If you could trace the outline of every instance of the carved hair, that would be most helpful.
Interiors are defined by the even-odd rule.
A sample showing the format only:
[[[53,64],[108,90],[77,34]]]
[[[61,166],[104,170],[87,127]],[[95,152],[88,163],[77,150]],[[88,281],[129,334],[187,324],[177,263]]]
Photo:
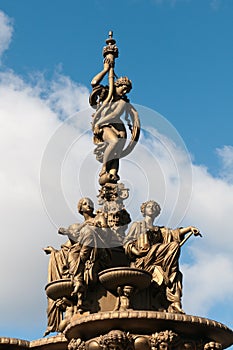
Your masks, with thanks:
[[[157,346],[158,345],[162,343],[165,343],[170,346],[172,344],[178,343],[179,341],[180,340],[178,335],[170,330],[166,330],[166,331],[157,332],[154,334],[152,334],[152,341],[153,345]]]
[[[150,201],[147,201],[143,203],[142,204],[140,208],[141,210],[141,214],[142,212],[143,216],[145,216],[145,212],[146,206],[150,203],[152,203],[155,207],[157,212],[156,216],[158,216],[159,215],[161,211],[161,207],[160,206],[157,202],[153,200],[148,200]]]
[[[92,207],[94,211],[94,205],[93,201],[89,198],[88,197],[84,197],[80,199],[77,206],[78,210],[78,211],[81,215],[83,214],[83,210],[82,209],[83,203],[84,201],[88,201],[90,203],[91,209]]]
[[[221,350],[223,348],[222,345],[222,344],[215,342],[210,342],[206,344],[205,343],[204,350],[208,350],[212,349]]]
[[[118,78],[115,82],[114,85],[117,87],[124,85],[126,85],[128,88],[128,93],[132,88],[132,81],[128,79],[130,78],[127,77],[122,77]]]
[[[132,340],[130,335],[126,333],[119,330],[112,330],[107,334],[103,336],[100,337],[101,342],[104,346],[108,348],[111,344],[118,345],[122,350],[125,349],[130,349],[132,348],[131,344]]]

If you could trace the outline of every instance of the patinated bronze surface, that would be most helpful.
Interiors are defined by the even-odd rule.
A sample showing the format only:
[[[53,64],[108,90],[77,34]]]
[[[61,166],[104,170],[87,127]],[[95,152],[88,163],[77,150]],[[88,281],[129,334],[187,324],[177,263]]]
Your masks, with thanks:
[[[90,96],[90,105],[95,109],[92,119],[93,140],[96,147],[94,152],[98,161],[102,162],[99,178],[98,207],[95,211],[93,201],[86,197],[80,199],[77,206],[78,211],[83,217],[83,222],[71,224],[68,228],[59,228],[58,233],[68,237],[59,250],[49,246],[43,249],[49,255],[48,282],[45,288],[48,302],[47,313],[47,326],[44,337],[55,331],[58,335],[30,342],[11,338],[0,338],[0,349],[81,350],[183,350],[220,350],[233,344],[233,332],[223,324],[204,318],[185,314],[181,304],[182,290],[182,274],[179,268],[180,249],[191,236],[201,236],[199,230],[193,226],[172,229],[167,227],[154,225],[154,220],[161,212],[160,204],[153,200],[146,201],[141,206],[142,219],[129,225],[132,220],[123,202],[129,197],[129,190],[120,182],[119,167],[120,160],[132,151],[139,139],[140,125],[138,114],[125,95],[132,89],[132,82],[126,77],[117,78],[114,70],[115,60],[118,56],[118,49],[110,31],[103,50],[104,67],[92,80],[92,92]],[[106,75],[109,85],[100,85]]]
[[[119,167],[119,159],[124,157],[132,151],[138,141],[140,132],[140,124],[138,114],[134,107],[130,104],[126,94],[129,93],[132,87],[132,82],[126,77],[122,77],[115,79],[116,76],[114,70],[115,60],[118,56],[118,49],[112,36],[112,32],[109,32],[109,37],[106,41],[107,45],[103,50],[104,62],[103,70],[94,77],[91,83],[93,90],[90,96],[90,105],[97,110],[93,115],[92,126],[94,138],[94,142],[97,146],[94,152],[98,161],[103,163],[101,171],[99,175],[99,182],[102,186],[107,183],[117,183],[120,178],[118,173]],[[131,139],[129,145],[125,147],[127,139],[127,132],[122,118],[124,116],[131,134]],[[108,86],[99,85],[107,73],[108,75]]]
[[[164,294],[164,298],[161,298],[161,302],[160,309],[170,312],[175,312],[184,313],[181,306],[182,286],[182,275],[179,269],[179,264],[180,246],[184,238],[187,233],[192,233],[196,236],[200,235],[199,230],[196,228],[191,226],[174,230],[164,227],[153,226],[154,219],[158,216],[161,210],[159,204],[152,200],[151,200],[141,204],[141,211],[144,217],[143,221],[134,222],[131,227],[125,239],[125,247],[126,253],[130,258],[131,262],[131,266],[137,267],[149,272],[152,274],[152,280],[155,290],[160,289],[160,293]]]
[[[103,163],[99,176],[100,187],[98,197],[99,209],[94,213],[92,200],[85,198],[80,200],[79,211],[84,217],[84,223],[71,225],[68,229],[60,229],[59,232],[68,236],[69,240],[59,251],[51,250],[49,276],[54,269],[58,280],[50,279],[46,289],[48,301],[55,305],[57,314],[51,318],[48,311],[48,326],[46,334],[52,330],[63,331],[68,341],[68,349],[149,349],[220,349],[227,346],[233,342],[233,333],[222,324],[203,318],[186,315],[181,306],[182,288],[182,274],[179,268],[179,259],[181,247],[191,235],[201,236],[199,230],[193,226],[171,229],[164,226],[154,226],[154,219],[160,214],[161,208],[155,200],[149,200],[141,205],[142,220],[132,223],[128,230],[131,219],[123,201],[128,198],[129,192],[123,183],[119,183],[119,160],[131,152],[139,139],[140,127],[138,114],[125,95],[132,89],[132,83],[127,77],[117,78],[114,71],[115,60],[118,56],[118,49],[110,31],[103,51],[104,67],[93,79],[91,83],[93,89],[90,98],[90,104],[95,110],[92,119],[93,140],[96,147],[94,151],[97,160]],[[132,133],[127,146],[127,128],[123,120],[124,115]],[[109,84],[105,86],[100,84],[106,75]]]

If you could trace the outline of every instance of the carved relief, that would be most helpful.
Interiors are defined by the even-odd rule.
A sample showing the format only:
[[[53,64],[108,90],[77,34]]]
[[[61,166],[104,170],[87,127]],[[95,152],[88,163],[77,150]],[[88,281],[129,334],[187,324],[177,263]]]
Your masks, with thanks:
[[[205,344],[204,349],[205,350],[222,350],[222,348],[223,348],[221,344],[217,342],[212,341],[210,342]]]
[[[113,330],[105,334],[98,337],[85,342],[80,339],[81,338],[71,340],[68,346],[68,350],[203,350],[222,350],[222,344],[212,341],[207,343],[203,346],[203,340],[184,339],[179,335],[171,330],[166,330],[154,333],[151,335],[137,335],[126,332],[119,330]]]
[[[75,339],[73,337],[69,343],[67,348],[69,349],[67,350],[86,350],[86,347],[85,342],[80,339],[81,338]]]
[[[133,350],[133,340],[132,336],[128,333],[118,330],[113,330],[108,333],[109,334],[104,335],[99,338],[99,343],[102,349],[105,350]]]
[[[109,246],[118,246],[122,245],[128,225],[131,221],[130,215],[125,208],[123,201],[129,197],[129,191],[122,183],[118,184],[113,184],[109,183],[103,186],[99,191],[98,199],[99,197],[99,204],[102,205],[101,210],[104,214],[106,218],[107,225],[110,230],[108,236],[111,237],[111,242],[109,242]]]
[[[115,306],[114,311],[125,311],[133,308],[131,297],[134,291],[134,287],[130,286],[126,286],[122,287],[120,285],[117,289],[118,296],[117,301]]]
[[[162,331],[151,335],[151,349],[154,350],[168,350],[172,349],[175,345],[177,346],[181,339],[180,338],[177,334],[170,330],[165,330],[167,331]]]

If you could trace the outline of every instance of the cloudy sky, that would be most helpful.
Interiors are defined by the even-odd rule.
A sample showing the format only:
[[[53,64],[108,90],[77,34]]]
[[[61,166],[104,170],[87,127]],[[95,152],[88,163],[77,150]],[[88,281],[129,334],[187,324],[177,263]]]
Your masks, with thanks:
[[[92,154],[93,146],[91,141],[90,124],[92,110],[87,106],[91,79],[102,67],[101,51],[109,30],[113,29],[120,53],[115,66],[117,75],[128,75],[133,82],[133,89],[129,97],[140,113],[143,132],[140,141],[134,152],[121,163],[121,179],[130,189],[130,197],[127,201],[127,208],[134,220],[139,219],[139,207],[141,202],[153,197],[161,203],[163,209],[157,224],[174,227],[192,224],[200,228],[204,238],[191,238],[182,249],[181,268],[184,275],[184,288],[183,307],[187,313],[215,319],[233,328],[233,260],[232,256],[233,168],[232,118],[233,110],[232,93],[233,69],[232,60],[233,0],[128,0],[115,2],[102,0],[70,1],[56,0],[56,6],[53,1],[37,0],[2,0],[0,15],[0,139],[1,165],[0,170],[2,247],[0,258],[1,269],[0,328],[1,335],[31,340],[41,337],[46,327],[46,300],[44,289],[46,283],[48,258],[41,249],[49,244],[58,248],[63,241],[57,234],[57,227],[66,226],[81,219],[75,211],[76,203],[81,196],[91,196],[95,203],[98,190],[97,175],[100,167]]]

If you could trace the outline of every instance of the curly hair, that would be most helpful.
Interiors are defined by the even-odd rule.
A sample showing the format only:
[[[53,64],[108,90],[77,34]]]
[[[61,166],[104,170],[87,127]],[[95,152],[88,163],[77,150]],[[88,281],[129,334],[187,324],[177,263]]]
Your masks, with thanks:
[[[162,343],[166,343],[169,345],[169,349],[170,348],[172,344],[178,344],[180,340],[180,338],[177,334],[172,331],[170,331],[166,330],[166,331],[157,332],[154,334],[152,334],[151,340],[153,345],[156,347],[160,344]]]
[[[145,216],[145,212],[146,206],[150,203],[151,203],[155,206],[157,213],[156,217],[157,216],[159,215],[161,211],[161,207],[160,206],[156,201],[152,200],[149,200],[143,203],[142,204],[140,208],[141,212],[143,215],[144,216]]]
[[[210,349],[222,350],[222,345],[220,343],[214,342],[212,342],[214,341],[210,342],[206,344],[205,343],[204,350],[212,350]]]
[[[117,79],[114,83],[114,84],[117,88],[119,86],[126,85],[128,88],[128,93],[132,88],[132,82],[129,78],[125,76],[126,77],[121,77]]]
[[[119,330],[112,330],[107,334],[103,336],[100,336],[101,342],[101,344],[108,348],[111,344],[117,345],[122,349],[132,348],[133,347],[129,345],[132,345],[132,338],[129,334]]]

